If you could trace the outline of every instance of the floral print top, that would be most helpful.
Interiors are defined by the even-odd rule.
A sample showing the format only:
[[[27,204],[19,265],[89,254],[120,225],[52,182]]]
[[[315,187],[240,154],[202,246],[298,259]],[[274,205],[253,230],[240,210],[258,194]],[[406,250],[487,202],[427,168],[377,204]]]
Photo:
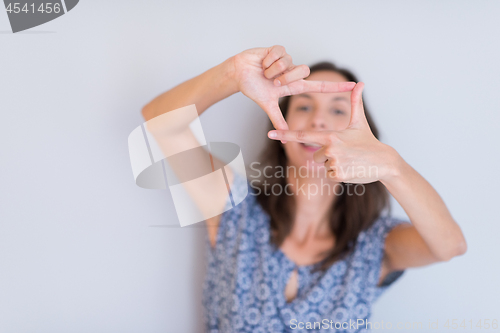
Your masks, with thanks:
[[[307,266],[298,266],[270,242],[270,218],[256,200],[255,194],[246,178],[235,172],[231,195],[238,195],[247,185],[249,194],[240,204],[222,214],[216,237],[216,245],[212,248],[207,236],[207,264],[203,292],[204,315],[206,332],[215,333],[242,332],[262,333],[279,332],[370,332],[359,320],[369,321],[372,304],[387,288],[403,274],[404,270],[390,273],[380,286],[377,287],[384,250],[384,240],[389,231],[398,224],[408,222],[385,216],[378,219],[368,228],[359,233],[356,245],[352,252],[343,259],[333,263],[326,271],[314,270],[316,264]],[[286,301],[284,291],[291,274],[296,268],[298,275],[298,291],[296,297],[290,302]]]

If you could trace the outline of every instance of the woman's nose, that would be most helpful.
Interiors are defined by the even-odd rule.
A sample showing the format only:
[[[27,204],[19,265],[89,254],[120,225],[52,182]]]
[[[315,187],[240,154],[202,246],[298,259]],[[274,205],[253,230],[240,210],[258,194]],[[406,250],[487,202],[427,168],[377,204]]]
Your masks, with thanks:
[[[311,122],[310,125],[311,126],[313,130],[322,130],[326,129],[326,126],[324,118],[319,112],[315,112],[312,116]]]

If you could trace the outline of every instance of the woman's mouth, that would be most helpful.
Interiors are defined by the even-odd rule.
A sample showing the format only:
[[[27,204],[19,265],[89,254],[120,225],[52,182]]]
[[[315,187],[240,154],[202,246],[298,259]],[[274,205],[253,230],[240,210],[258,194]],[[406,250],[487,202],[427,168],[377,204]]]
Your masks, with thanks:
[[[320,149],[321,147],[321,145],[314,144],[310,143],[300,143],[300,144],[305,150],[309,151],[314,152]]]

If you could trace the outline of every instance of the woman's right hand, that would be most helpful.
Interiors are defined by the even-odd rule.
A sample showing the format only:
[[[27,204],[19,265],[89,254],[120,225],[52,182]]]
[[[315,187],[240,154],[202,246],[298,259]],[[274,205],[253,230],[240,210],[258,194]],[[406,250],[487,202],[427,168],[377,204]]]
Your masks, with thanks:
[[[354,82],[309,81],[303,79],[310,75],[310,68],[306,65],[301,65],[297,66],[293,64],[291,56],[287,54],[284,47],[279,45],[277,45],[267,48],[255,48],[246,50],[232,57],[233,71],[233,77],[240,91],[260,106],[268,115],[276,130],[288,130],[288,126],[279,107],[278,102],[280,97],[308,92],[319,92],[326,93],[351,91],[356,86]]]

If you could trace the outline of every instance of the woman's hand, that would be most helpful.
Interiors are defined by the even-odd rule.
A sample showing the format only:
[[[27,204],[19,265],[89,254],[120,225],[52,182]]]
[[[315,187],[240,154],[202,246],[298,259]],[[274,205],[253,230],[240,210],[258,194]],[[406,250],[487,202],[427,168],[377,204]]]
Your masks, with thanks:
[[[310,71],[308,65],[301,65],[297,66],[293,64],[291,56],[287,54],[283,46],[276,45],[269,48],[255,48],[244,51],[238,54],[232,58],[233,70],[233,77],[240,91],[259,105],[267,114],[276,129],[284,130],[288,130],[288,126],[278,105],[278,101],[280,97],[308,92],[343,92],[350,91],[355,87],[355,82],[308,81],[302,79],[310,75]]]
[[[353,183],[370,183],[375,181],[388,179],[398,174],[398,169],[401,159],[398,153],[391,147],[378,141],[371,131],[365,116],[362,99],[362,91],[365,84],[361,82],[356,85],[351,94],[351,116],[349,125],[343,131],[290,131],[286,130],[270,131],[268,135],[271,139],[318,144],[323,146],[312,155],[315,162],[324,164],[329,177],[340,182]]]

